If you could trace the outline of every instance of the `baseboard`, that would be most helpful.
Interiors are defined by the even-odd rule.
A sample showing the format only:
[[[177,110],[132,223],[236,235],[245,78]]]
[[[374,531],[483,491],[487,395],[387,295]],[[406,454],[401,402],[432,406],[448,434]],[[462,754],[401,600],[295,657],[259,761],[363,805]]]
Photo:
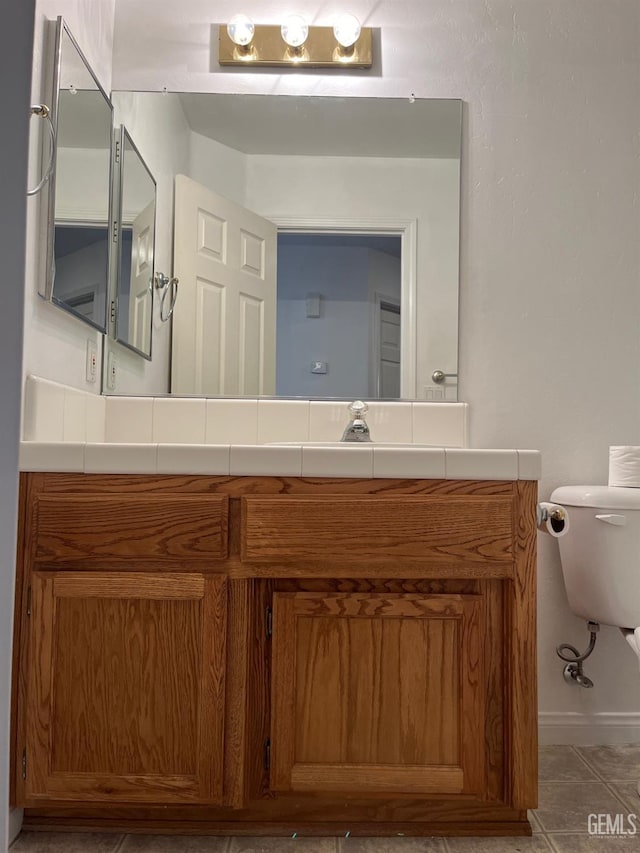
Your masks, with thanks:
[[[586,714],[571,712],[540,712],[538,717],[539,731],[539,741],[541,745],[561,744],[574,745],[596,745],[640,743],[640,712]]]
[[[23,821],[23,809],[10,809],[9,814],[9,844],[12,844],[19,834],[20,833]]]

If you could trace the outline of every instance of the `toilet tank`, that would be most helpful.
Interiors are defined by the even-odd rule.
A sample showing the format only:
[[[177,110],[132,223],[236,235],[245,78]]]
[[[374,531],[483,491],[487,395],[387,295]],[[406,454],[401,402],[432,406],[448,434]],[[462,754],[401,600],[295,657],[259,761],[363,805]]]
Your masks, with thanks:
[[[565,486],[555,489],[550,500],[566,508],[569,516],[569,532],[558,540],[564,580],[570,607],[575,614],[585,619],[618,627],[633,628],[640,626],[640,489],[602,486]]]

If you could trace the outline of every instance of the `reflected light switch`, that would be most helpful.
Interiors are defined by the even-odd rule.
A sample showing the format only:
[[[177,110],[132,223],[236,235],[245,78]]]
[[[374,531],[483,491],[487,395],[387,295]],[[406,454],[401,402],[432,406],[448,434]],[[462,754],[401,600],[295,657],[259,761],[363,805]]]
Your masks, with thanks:
[[[320,294],[314,293],[308,293],[306,299],[306,318],[319,318],[321,310],[320,304],[321,298]]]
[[[321,361],[311,361],[311,373],[316,374],[327,374],[328,370],[328,363]]]

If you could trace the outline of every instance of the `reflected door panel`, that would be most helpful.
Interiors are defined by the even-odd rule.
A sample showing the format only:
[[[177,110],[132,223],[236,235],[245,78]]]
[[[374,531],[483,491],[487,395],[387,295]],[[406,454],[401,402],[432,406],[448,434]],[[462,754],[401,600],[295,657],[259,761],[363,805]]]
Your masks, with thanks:
[[[272,223],[179,174],[176,178],[175,209],[175,271],[180,280],[180,297],[175,308],[172,345],[172,393],[215,395],[221,394],[242,395],[273,394],[275,390],[276,248],[276,228]]]
[[[126,129],[122,127],[120,133],[121,156],[119,189],[121,226],[117,289],[116,340],[148,359],[151,359],[152,339],[153,292],[155,234],[156,192],[155,181]]]
[[[383,303],[380,307],[380,391],[379,396],[385,399],[396,398],[400,397],[400,360],[401,356],[400,343],[400,307]]]

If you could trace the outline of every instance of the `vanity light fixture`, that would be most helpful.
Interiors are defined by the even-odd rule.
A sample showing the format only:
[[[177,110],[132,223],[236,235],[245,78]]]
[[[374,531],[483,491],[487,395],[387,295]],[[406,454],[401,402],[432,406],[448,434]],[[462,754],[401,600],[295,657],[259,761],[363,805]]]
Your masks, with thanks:
[[[239,14],[232,17],[228,23],[219,27],[219,65],[224,66],[263,67],[329,68],[333,67],[361,69],[372,67],[372,28],[362,28],[357,18],[349,13],[339,16],[332,27],[309,26],[301,15],[291,15],[280,26],[256,25],[245,15]]]
[[[251,19],[247,16],[243,14],[238,14],[233,16],[227,25],[227,32],[230,38],[237,46],[246,47],[250,44],[254,36],[255,27]]]
[[[361,26],[359,21],[354,15],[348,14],[343,14],[338,18],[333,27],[333,32],[336,40],[341,47],[346,49],[353,48],[360,36],[361,32]]]
[[[303,17],[298,15],[290,15],[281,26],[281,32],[282,38],[286,44],[295,49],[301,49],[307,39],[309,34],[309,27]]]

